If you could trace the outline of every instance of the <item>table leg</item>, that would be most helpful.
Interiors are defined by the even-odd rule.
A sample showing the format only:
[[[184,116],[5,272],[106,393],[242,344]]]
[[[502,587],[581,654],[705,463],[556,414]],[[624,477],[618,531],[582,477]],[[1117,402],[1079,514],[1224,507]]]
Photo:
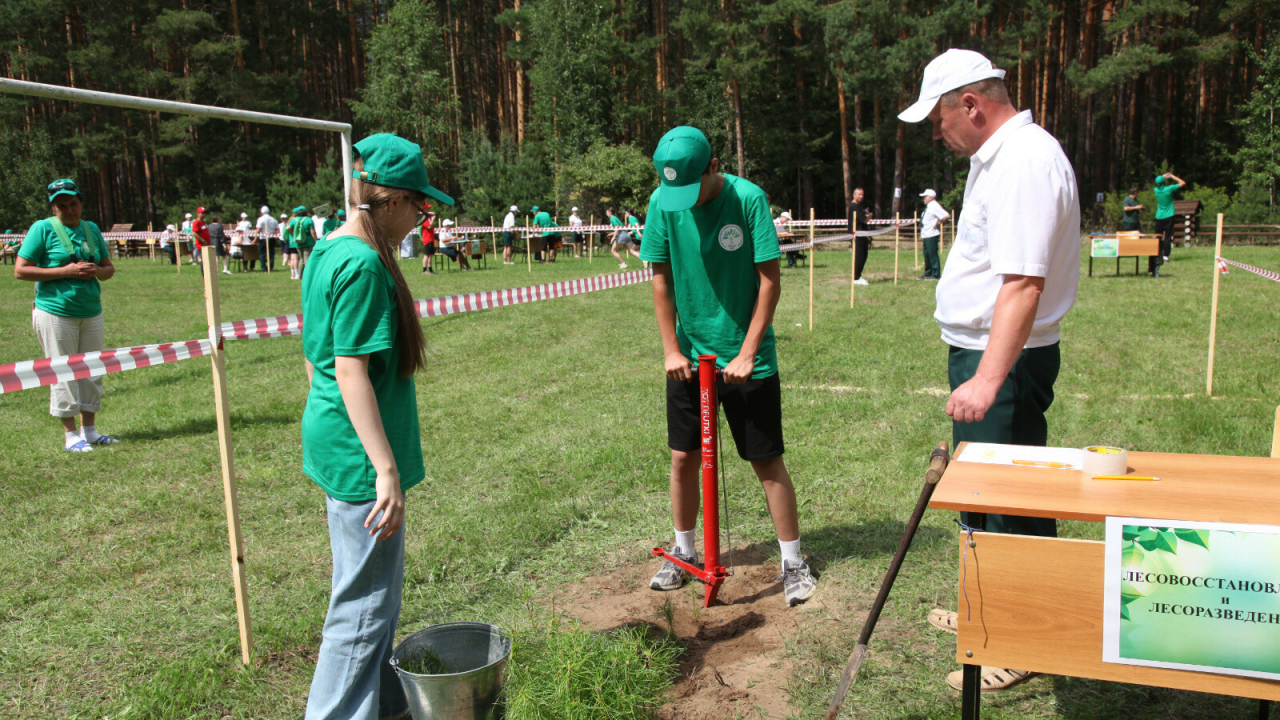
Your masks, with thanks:
[[[979,720],[980,716],[981,694],[981,665],[963,664],[962,669],[963,674],[961,720]],[[977,531],[985,530],[986,518],[985,513],[968,513],[966,519],[968,526]]]
[[[1117,266],[1116,269],[1116,274],[1118,277],[1120,270],[1119,264],[1120,260],[1119,256],[1117,256],[1116,261]]]
[[[1257,717],[1261,720],[1269,720],[1271,713],[1271,701],[1263,699],[1259,700],[1258,713]]]
[[[1140,256],[1135,256],[1135,276],[1139,275],[1139,264]]]
[[[1093,261],[1092,254],[1089,259],[1088,272],[1088,276],[1092,278],[1092,266],[1093,264],[1092,259]]]

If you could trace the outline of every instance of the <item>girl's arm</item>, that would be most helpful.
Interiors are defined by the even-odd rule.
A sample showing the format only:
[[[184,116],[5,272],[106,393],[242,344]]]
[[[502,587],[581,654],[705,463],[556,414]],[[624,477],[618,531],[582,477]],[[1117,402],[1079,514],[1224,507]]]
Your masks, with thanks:
[[[389,538],[402,527],[404,515],[404,499],[395,459],[383,426],[373,388],[368,376],[369,355],[337,356],[335,360],[335,372],[337,384],[350,420],[376,472],[376,501],[363,526],[368,529],[380,512],[383,516],[370,531],[370,536],[376,535],[379,541]]]

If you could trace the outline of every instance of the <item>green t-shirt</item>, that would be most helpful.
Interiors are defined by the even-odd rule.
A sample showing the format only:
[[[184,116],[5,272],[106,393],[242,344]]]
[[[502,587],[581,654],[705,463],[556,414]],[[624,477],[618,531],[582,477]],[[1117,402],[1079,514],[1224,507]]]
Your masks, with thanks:
[[[368,371],[384,429],[398,467],[402,490],[407,490],[425,478],[414,378],[399,376],[399,354],[395,347],[398,328],[394,283],[375,251],[357,237],[347,235],[329,239],[315,248],[302,281],[303,347],[305,356],[315,368],[301,425],[304,472],[331,497],[352,504],[376,499],[376,472],[350,420],[335,378],[335,356],[369,355]]]
[[[306,249],[315,246],[315,238],[313,235],[314,222],[311,216],[299,217],[295,230],[294,242],[296,247],[300,249]]]
[[[615,215],[610,217],[610,225],[613,226],[622,227],[623,223],[621,219]]]
[[[69,278],[36,282],[35,307],[50,314],[74,318],[91,318],[103,313],[100,298],[100,284],[97,278]],[[52,268],[66,266],[74,260],[65,250],[50,220],[46,218],[33,224],[24,239],[18,255],[41,268]],[[108,250],[96,225],[88,220],[81,220],[78,226],[66,228],[76,261],[100,263],[108,257]],[[93,252],[87,253],[83,250],[86,228],[90,228]]]
[[[329,217],[324,220],[321,232],[321,239],[328,237],[326,236],[342,224],[334,217]]]
[[[677,335],[682,352],[694,364],[699,354],[717,354],[717,366],[722,369],[741,351],[760,291],[756,264],[776,259],[781,255],[766,195],[753,183],[726,173],[722,192],[708,204],[679,212],[662,212],[658,200],[661,187],[651,195],[641,260],[658,263],[670,263],[678,318]],[[774,334],[770,325],[757,352],[752,379],[766,378],[778,373]]]
[[[1154,193],[1157,201],[1157,208],[1155,216],[1157,220],[1168,218],[1174,215],[1173,195],[1182,187],[1175,182],[1169,181],[1162,185],[1157,186],[1153,188]]]
[[[1131,210],[1128,208],[1141,205],[1136,199],[1130,196],[1126,196],[1123,200],[1123,205],[1125,209],[1123,212],[1123,224],[1126,230],[1138,229],[1139,225],[1138,210]]]
[[[535,216],[533,221],[536,226],[543,227],[553,227],[554,225],[551,217],[547,211],[540,211]],[[547,231],[542,233],[543,238],[544,237],[555,235],[559,233]]]

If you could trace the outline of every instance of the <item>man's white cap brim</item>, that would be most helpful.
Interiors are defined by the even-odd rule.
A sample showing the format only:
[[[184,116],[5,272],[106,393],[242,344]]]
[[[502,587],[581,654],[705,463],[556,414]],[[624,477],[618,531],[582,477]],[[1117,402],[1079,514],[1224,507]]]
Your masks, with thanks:
[[[932,189],[927,189],[919,195],[921,197],[937,197],[936,192]]]
[[[509,207],[511,212],[515,212],[518,211],[518,207],[514,205]]]
[[[1007,71],[995,67],[985,56],[973,51],[957,49],[951,49],[936,57],[925,69],[918,101],[899,114],[898,118],[903,122],[916,123],[926,120],[942,95],[972,83],[993,78],[1004,78]]]

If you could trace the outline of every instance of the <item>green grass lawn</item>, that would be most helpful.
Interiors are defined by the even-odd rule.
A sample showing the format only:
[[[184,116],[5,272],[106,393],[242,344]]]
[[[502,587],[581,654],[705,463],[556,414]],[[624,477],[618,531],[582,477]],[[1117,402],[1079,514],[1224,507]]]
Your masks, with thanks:
[[[45,388],[0,396],[0,709],[0,716],[26,718],[297,718],[304,705],[328,595],[330,561],[322,494],[300,471],[299,422],[307,389],[298,337],[227,342],[227,362],[256,662],[246,670],[239,659],[208,360],[202,358],[108,376],[98,426],[126,443],[79,457],[64,452]],[[631,649],[637,638],[548,637],[556,590],[619,563],[644,562],[643,546],[670,542],[661,353],[647,283],[568,298],[424,320],[431,368],[416,385],[428,479],[408,494],[406,575],[401,632],[448,620],[481,620],[511,627],[518,637],[514,676],[525,698],[560,696],[576,680],[542,666],[557,654],[648,652],[665,658],[662,648]],[[888,563],[919,489],[930,448],[951,436],[945,413],[945,351],[932,316],[935,285],[906,278],[892,286],[893,253],[874,250],[856,310],[848,309],[848,253],[817,253],[816,326],[808,330],[808,270],[785,270],[783,299],[775,317],[790,468],[796,479],[805,552],[825,565],[824,583],[870,596]],[[1049,420],[1051,443],[1069,446],[1104,443],[1142,450],[1265,456],[1280,388],[1280,285],[1236,269],[1222,281],[1214,400],[1204,396],[1212,252],[1179,248],[1160,279],[1114,274],[1114,263],[1097,262],[1063,328],[1063,363]],[[955,717],[960,702],[941,677],[954,667],[954,638],[930,631],[923,616],[935,604],[955,608],[954,514],[928,513],[846,705],[848,718]],[[199,273],[143,260],[122,260],[116,278],[103,285],[108,348],[192,339],[207,335]],[[1107,717],[1120,705],[1131,718],[1241,716],[1253,706],[1247,701],[1066,678],[1042,678],[985,702],[986,717]],[[794,664],[791,701],[795,717],[815,717],[825,708],[861,624],[861,611],[800,628],[788,651]],[[490,263],[488,270],[425,277],[404,261],[415,298],[510,287],[618,271],[604,257],[533,268]],[[299,285],[283,273],[221,276],[223,321],[299,312]],[[10,279],[0,282],[0,364],[41,356],[30,323],[31,284]],[[762,497],[748,467],[725,449],[734,538],[767,543],[773,536]],[[623,718],[659,697],[661,679],[631,686],[608,704]],[[1280,268],[1276,248],[1231,248],[1227,257],[1267,268]],[[1100,538],[1100,526],[1065,522],[1066,536]]]

